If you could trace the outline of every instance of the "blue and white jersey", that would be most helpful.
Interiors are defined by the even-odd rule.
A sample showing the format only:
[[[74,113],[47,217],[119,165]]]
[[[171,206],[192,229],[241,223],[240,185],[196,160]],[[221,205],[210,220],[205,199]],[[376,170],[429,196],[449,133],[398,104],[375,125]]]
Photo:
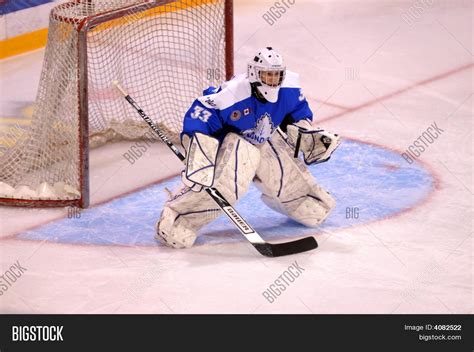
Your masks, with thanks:
[[[261,144],[268,140],[276,129],[283,121],[291,123],[297,122],[304,118],[312,120],[313,115],[303,94],[300,87],[298,74],[287,70],[285,78],[279,91],[278,101],[274,103],[269,102],[263,103],[252,95],[249,81],[244,74],[236,76],[231,80],[224,83],[221,87],[216,89],[211,87],[204,91],[204,95],[196,99],[184,117],[182,137],[183,133],[191,136],[196,132],[198,132],[215,137],[222,141],[226,134],[233,132],[243,136],[247,140],[253,144]]]

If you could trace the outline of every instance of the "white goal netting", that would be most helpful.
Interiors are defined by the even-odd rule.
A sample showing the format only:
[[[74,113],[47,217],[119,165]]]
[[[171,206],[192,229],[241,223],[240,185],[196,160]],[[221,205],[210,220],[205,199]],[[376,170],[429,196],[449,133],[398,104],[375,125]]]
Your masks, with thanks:
[[[0,203],[13,204],[34,205],[39,202],[81,200],[88,191],[87,178],[88,171],[87,158],[89,148],[124,139],[140,139],[150,135],[148,126],[115,90],[111,81],[118,80],[156,123],[175,139],[181,130],[182,118],[192,102],[207,86],[220,84],[225,78],[226,60],[226,0],[133,1],[115,0],[80,0],[59,5],[51,12],[48,40],[35,108],[30,127],[16,137],[16,144],[0,155]]]

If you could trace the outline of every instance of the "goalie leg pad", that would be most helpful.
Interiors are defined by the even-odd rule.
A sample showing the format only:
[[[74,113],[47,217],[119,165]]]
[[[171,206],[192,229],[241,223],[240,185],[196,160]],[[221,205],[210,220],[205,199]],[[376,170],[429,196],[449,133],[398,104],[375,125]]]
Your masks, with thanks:
[[[197,231],[218,217],[222,212],[218,206],[206,192],[192,192],[189,187],[182,187],[177,193],[167,201],[157,226],[157,239],[170,246],[177,248],[187,248],[193,245],[197,236]],[[246,193],[253,179],[260,160],[260,154],[259,149],[235,134],[228,134],[224,140],[218,154],[216,166],[215,181],[214,185],[232,205]]]
[[[262,194],[262,201],[272,209],[283,214],[300,223],[308,227],[317,227],[325,220],[330,213],[333,207],[328,207],[328,205],[316,197],[309,195],[302,196],[293,200],[284,201]]]
[[[240,136],[233,133],[227,135],[222,144],[218,158],[216,170],[216,187],[224,196],[228,201],[232,204],[246,193],[254,177],[260,161],[260,150]]]
[[[261,160],[255,180],[257,186],[262,192],[262,199],[266,205],[278,212],[288,216],[294,220],[306,226],[313,227],[317,226],[323,222],[335,206],[336,202],[332,196],[318,185],[315,179],[301,160],[293,158],[293,150],[285,141],[280,133],[275,133],[272,137],[261,149]]]
[[[187,151],[185,175],[186,179],[192,183],[196,183],[206,187],[211,187],[214,181],[216,161],[219,145],[219,141],[215,138],[197,132],[191,139],[189,143],[189,147]]]
[[[159,220],[156,225],[156,233],[155,238],[168,246],[175,248],[188,248],[193,245],[197,237],[197,233],[186,226],[186,221],[177,221],[181,214],[180,214],[169,207],[165,207]]]

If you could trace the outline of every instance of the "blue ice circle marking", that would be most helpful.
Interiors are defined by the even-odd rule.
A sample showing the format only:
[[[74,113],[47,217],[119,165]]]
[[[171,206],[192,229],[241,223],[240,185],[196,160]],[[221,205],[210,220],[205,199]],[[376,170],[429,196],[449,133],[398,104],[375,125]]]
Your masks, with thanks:
[[[260,194],[254,185],[239,202],[236,208],[248,221],[267,240],[298,237],[317,233],[323,230],[335,230],[369,222],[390,216],[412,207],[425,198],[434,187],[434,180],[431,174],[418,163],[408,164],[399,154],[383,148],[360,142],[346,140],[341,145],[329,162],[309,167],[320,185],[331,193],[337,199],[337,206],[325,222],[317,229],[307,228],[266,207],[260,199]],[[82,211],[79,218],[64,219],[21,234],[17,238],[32,240],[47,240],[53,242],[79,244],[161,246],[154,239],[154,225],[168,196],[163,188],[175,189],[180,186],[181,180],[177,177],[173,179],[93,208]],[[244,241],[242,237],[224,215],[202,229],[197,244],[218,243]]]

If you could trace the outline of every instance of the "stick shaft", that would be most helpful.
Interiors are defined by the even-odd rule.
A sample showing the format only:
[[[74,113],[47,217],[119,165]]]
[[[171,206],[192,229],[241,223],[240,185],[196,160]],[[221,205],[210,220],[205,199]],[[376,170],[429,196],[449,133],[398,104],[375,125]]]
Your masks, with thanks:
[[[185,157],[179,150],[158,127],[153,121],[134,100],[120,85],[117,81],[112,82],[115,86],[129,103],[129,104],[133,106],[138,113],[152,129],[161,139],[174,153],[181,161],[185,161]]]

